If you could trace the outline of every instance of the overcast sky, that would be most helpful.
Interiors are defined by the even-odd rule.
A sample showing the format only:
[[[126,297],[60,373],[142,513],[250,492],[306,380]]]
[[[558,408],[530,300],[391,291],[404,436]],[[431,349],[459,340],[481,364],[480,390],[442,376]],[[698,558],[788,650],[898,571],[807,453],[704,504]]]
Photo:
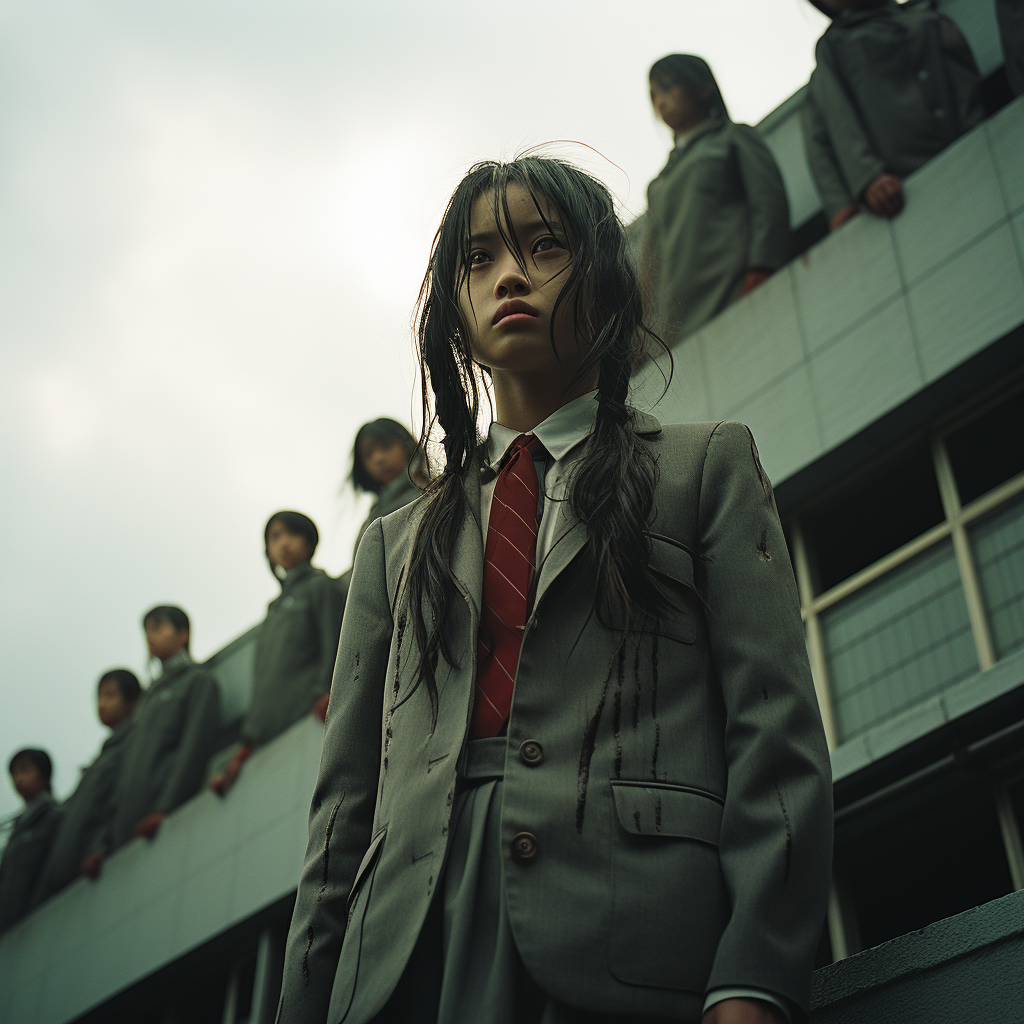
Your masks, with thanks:
[[[645,73],[667,52],[695,52],[709,59],[735,120],[755,123],[807,80],[824,20],[805,0],[738,0],[608,3],[580,0],[367,5],[302,1],[7,2],[0,7],[0,220],[3,371],[0,376],[4,565],[0,627],[0,756],[27,744],[47,747],[56,761],[55,793],[65,797],[105,736],[93,709],[99,672],[121,664],[145,674],[140,615],[154,603],[180,603],[193,619],[193,653],[203,660],[261,618],[278,589],[261,552],[264,521],[281,507],[312,515],[323,537],[315,561],[335,576],[349,567],[354,533],[367,507],[342,488],[354,433],[362,422],[384,414],[411,423],[414,375],[408,319],[445,200],[470,163],[551,139],[578,139],[604,155],[580,158],[612,186],[630,217],[643,209],[646,184],[663,164],[671,140],[650,112]],[[0,785],[0,817],[20,806],[7,784]]]

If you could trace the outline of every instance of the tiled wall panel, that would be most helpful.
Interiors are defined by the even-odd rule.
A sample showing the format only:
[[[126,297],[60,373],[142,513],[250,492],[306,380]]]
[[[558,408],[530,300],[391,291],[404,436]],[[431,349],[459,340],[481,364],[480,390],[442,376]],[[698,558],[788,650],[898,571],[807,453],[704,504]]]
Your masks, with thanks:
[[[863,424],[865,417],[873,420],[909,397],[923,386],[906,303],[900,294],[861,324],[815,355],[810,361],[810,371],[825,446],[830,447],[840,442]]]
[[[1013,214],[1024,209],[1024,148],[1024,117],[1020,115],[1019,102],[997,113],[985,126],[1001,190],[1008,210]]]
[[[72,1018],[287,894],[297,883],[305,847],[309,802],[318,767],[323,728],[309,717],[253,756],[226,800],[204,791],[168,818],[154,841],[134,840],[107,860],[100,882],[78,881],[0,938],[0,978],[19,978],[16,987],[0,983],[0,1024],[55,1024]]]
[[[926,380],[930,382],[952,370],[967,357],[1008,332],[1024,320],[1024,280],[1009,223],[1004,223],[921,281],[909,291],[908,300]]]
[[[904,211],[890,222],[905,285],[910,287],[1006,217],[1007,213],[985,131],[983,127],[961,138],[910,178],[905,185],[906,205]]]
[[[716,417],[726,415],[743,403],[746,397],[757,393],[804,361],[805,356],[800,337],[790,271],[788,267],[777,273],[740,303],[728,308],[701,332],[704,352],[714,354],[705,363],[710,396],[710,405]]]
[[[818,348],[849,330],[900,293],[901,283],[890,227],[887,221],[861,214],[844,225],[833,244],[818,244],[792,263],[792,274],[801,323],[808,350],[812,355]]]
[[[813,390],[808,369],[802,365],[740,409],[726,417],[746,422],[754,434],[765,470],[772,480],[784,479],[793,464],[799,465],[811,460],[822,447],[823,443],[817,424],[813,401]]]

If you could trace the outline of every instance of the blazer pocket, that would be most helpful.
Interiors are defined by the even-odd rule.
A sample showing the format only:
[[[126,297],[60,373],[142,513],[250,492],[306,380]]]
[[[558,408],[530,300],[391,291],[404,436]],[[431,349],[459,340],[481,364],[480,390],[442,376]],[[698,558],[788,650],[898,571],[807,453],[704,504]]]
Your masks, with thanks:
[[[613,888],[612,932],[609,945],[611,974],[625,983],[700,993],[705,990],[719,942],[729,918],[730,906],[719,860],[718,845],[724,806],[718,797],[698,789],[676,785],[627,781],[610,783],[617,821],[612,846]]]
[[[687,838],[718,846],[723,810],[723,801],[719,797],[702,790],[670,784],[620,781],[612,783],[613,798],[621,827],[630,834]]]
[[[642,631],[655,634],[688,644],[696,640],[696,622],[693,604],[695,598],[693,560],[688,550],[668,539],[652,533],[649,537],[651,545],[651,568],[657,576],[659,585],[666,599],[666,605],[659,619],[646,621]]]

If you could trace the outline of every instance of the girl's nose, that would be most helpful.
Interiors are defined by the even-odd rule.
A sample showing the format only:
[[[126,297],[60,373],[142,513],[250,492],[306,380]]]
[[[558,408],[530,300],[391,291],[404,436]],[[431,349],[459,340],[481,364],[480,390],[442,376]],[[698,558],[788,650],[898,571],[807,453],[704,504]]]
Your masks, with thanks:
[[[498,276],[495,283],[495,296],[500,299],[522,296],[530,292],[530,283],[529,278],[513,260],[509,259],[507,265]]]

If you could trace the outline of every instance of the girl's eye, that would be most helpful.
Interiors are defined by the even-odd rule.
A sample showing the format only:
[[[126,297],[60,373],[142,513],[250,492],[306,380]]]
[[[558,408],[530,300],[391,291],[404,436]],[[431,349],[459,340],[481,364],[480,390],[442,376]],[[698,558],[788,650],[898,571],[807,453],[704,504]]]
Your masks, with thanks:
[[[469,258],[469,263],[471,267],[477,267],[485,264],[491,261],[491,256],[484,250],[478,249],[471,252]]]
[[[553,236],[549,235],[538,239],[534,244],[532,251],[534,255],[541,253],[563,252],[565,247]]]

